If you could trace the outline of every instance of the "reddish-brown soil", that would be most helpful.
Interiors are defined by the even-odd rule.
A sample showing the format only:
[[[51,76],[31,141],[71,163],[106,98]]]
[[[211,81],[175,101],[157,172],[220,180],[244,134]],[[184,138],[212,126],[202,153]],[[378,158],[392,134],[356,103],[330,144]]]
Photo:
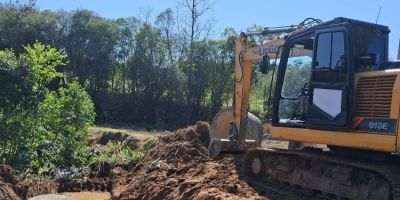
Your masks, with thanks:
[[[58,184],[53,181],[47,180],[36,180],[34,181],[30,179],[26,178],[25,179],[15,174],[14,170],[10,167],[6,165],[0,165],[0,199],[4,200],[13,199],[13,200],[26,199],[26,198],[43,194],[53,193],[57,192]]]
[[[207,147],[209,142],[208,133],[208,123],[198,122],[197,125],[176,131],[172,134],[167,136],[161,136],[153,149],[148,152],[141,163],[138,163],[134,169],[127,173],[113,173],[111,194],[113,200],[122,199],[215,199],[304,199],[300,194],[283,192],[279,189],[267,190],[263,187],[259,187],[254,184],[258,181],[245,177],[242,168],[243,155],[225,155],[216,160],[210,160],[207,156]],[[265,183],[266,186],[271,183]]]
[[[243,155],[238,154],[234,155],[230,154],[224,155],[215,160],[208,159],[207,152],[209,123],[199,122],[194,126],[178,130],[173,133],[160,136],[154,145],[148,149],[143,159],[139,161],[122,162],[113,164],[104,163],[93,168],[88,179],[64,180],[59,183],[48,181],[42,181],[36,183],[25,181],[14,173],[12,169],[6,166],[0,167],[0,199],[24,199],[36,195],[58,192],[103,191],[111,192],[111,200],[144,199],[142,200],[171,199],[275,199],[310,199],[310,197],[304,197],[301,192],[294,191],[285,186],[281,187],[269,182],[264,182],[245,176],[242,167]]]

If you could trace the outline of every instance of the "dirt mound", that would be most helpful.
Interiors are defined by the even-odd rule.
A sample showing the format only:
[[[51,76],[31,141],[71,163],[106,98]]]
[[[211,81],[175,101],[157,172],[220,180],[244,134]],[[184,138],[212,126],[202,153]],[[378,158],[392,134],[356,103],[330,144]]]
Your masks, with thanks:
[[[0,199],[26,199],[30,197],[42,194],[55,193],[58,189],[58,185],[54,181],[46,180],[47,179],[39,180],[34,180],[24,177],[24,178],[17,175],[11,167],[7,165],[0,165]]]
[[[210,199],[310,199],[300,197],[297,192],[273,192],[263,189],[266,183],[275,188],[273,184],[264,182],[259,186],[255,183],[253,178],[245,176],[242,169],[243,155],[224,155],[218,160],[210,160],[207,155],[207,147],[209,143],[209,124],[205,122],[199,122],[194,126],[177,130],[173,133],[163,134],[155,140],[150,140],[139,147],[141,151],[146,152],[144,157],[139,161],[128,161],[113,163],[104,162],[91,168],[89,173],[85,176],[77,176],[73,179],[63,179],[56,182],[47,180],[33,181],[29,178],[17,176],[9,166],[0,166],[0,199],[24,199],[37,195],[60,192],[101,191],[107,191],[111,193],[112,200],[143,199],[197,199],[201,200]],[[127,138],[117,136],[123,140]]]
[[[100,135],[90,135],[89,138],[89,143],[92,147],[98,145],[104,146],[108,144],[109,142],[116,143],[120,142],[131,148],[133,150],[138,149],[140,140],[137,138],[129,135],[125,133],[119,132],[113,133],[115,132],[105,132]]]
[[[1,181],[0,184],[0,199],[13,199],[17,200],[21,199],[10,186],[10,185],[2,183]]]
[[[205,122],[199,122],[194,126],[177,130],[173,134],[166,136],[161,136],[153,149],[146,154],[142,163],[139,163],[135,169],[126,175],[130,177],[130,182],[123,178],[124,182],[113,181],[112,198],[115,199],[242,199],[262,199],[262,197],[242,179],[244,177],[241,168],[242,155],[227,155],[221,160],[210,160],[207,156],[207,148],[209,141],[208,132],[209,128],[209,124]]]

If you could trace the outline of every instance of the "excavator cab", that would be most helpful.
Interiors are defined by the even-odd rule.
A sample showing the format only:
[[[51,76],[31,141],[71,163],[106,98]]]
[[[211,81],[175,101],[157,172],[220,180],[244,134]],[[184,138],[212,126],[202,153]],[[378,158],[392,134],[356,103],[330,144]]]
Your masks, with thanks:
[[[396,151],[396,145],[378,142],[387,140],[373,140],[371,136],[378,136],[382,133],[389,135],[396,135],[398,119],[396,105],[391,100],[398,97],[393,91],[397,78],[396,72],[389,72],[383,71],[399,65],[388,62],[388,37],[390,29],[386,26],[341,17],[324,23],[315,19],[307,19],[298,25],[287,26],[275,29],[267,28],[260,33],[240,34],[235,46],[235,92],[233,106],[218,113],[211,124],[210,138],[220,139],[237,138],[236,140],[228,140],[212,143],[211,147],[216,143],[217,148],[209,148],[210,152],[217,149],[215,156],[224,151],[243,151],[254,146],[260,146],[264,127],[270,127],[272,137],[298,142],[317,143],[357,148],[389,151]],[[271,126],[263,126],[258,117],[249,112],[249,92],[253,61],[260,61],[260,70],[263,74],[272,71],[270,88],[274,88],[270,97],[268,108],[272,107],[271,120]],[[257,34],[266,35],[271,34],[284,36],[255,47],[249,46],[247,42],[248,36]],[[370,133],[364,136],[353,134],[348,137],[359,136],[364,140],[372,140],[380,144],[357,143],[350,139],[336,140],[339,136],[346,138],[353,131]],[[280,61],[276,69],[270,70],[270,60]],[[229,137],[233,133],[237,133],[238,137]],[[319,130],[329,131],[322,135]],[[312,137],[308,132],[316,132]],[[391,143],[397,139],[390,138]],[[332,139],[332,133],[336,139]]]
[[[272,123],[276,126],[292,127],[316,129],[341,130],[346,130],[351,129],[353,119],[354,101],[354,77],[357,72],[377,70],[382,63],[387,62],[387,44],[389,29],[384,26],[343,18],[336,18],[336,19],[319,25],[298,33],[289,36],[284,46],[279,66],[273,104]],[[293,67],[296,63],[292,60],[291,53],[294,47],[301,45],[310,52],[310,59],[298,58],[297,61],[297,73],[301,73],[303,79],[299,82],[293,82]],[[301,119],[292,117],[297,110],[303,110]],[[295,97],[298,93],[303,94],[300,99]],[[297,105],[304,105],[302,109],[296,108]]]
[[[277,39],[255,47],[249,47],[246,34],[240,34],[235,47],[235,97],[234,106],[217,114],[211,125],[209,154],[212,159],[222,152],[246,152],[244,159],[244,169],[247,174],[272,180],[345,199],[400,199],[400,160],[398,155],[400,144],[400,62],[388,62],[388,43],[389,27],[345,18],[337,18],[324,23],[316,20],[309,20],[318,23],[307,27],[305,22],[295,26],[281,27],[277,30],[265,29],[261,34],[285,33],[287,37]],[[271,86],[273,92],[272,109],[272,115],[269,138],[289,141],[288,149],[260,147],[260,119],[248,112],[251,70],[253,61],[262,61],[261,72],[268,72],[268,58],[280,61],[276,69],[271,70]],[[297,148],[298,143],[321,144],[327,148]],[[227,137],[232,134],[238,137]]]

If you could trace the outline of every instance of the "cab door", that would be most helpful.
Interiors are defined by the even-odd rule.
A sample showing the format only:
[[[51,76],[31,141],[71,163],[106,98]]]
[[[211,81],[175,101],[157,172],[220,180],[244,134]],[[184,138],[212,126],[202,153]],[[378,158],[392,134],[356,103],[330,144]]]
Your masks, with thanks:
[[[309,87],[309,96],[307,116],[307,120],[305,121],[306,127],[313,128],[344,128],[348,127],[352,107],[351,102],[352,73],[350,69],[349,33],[346,25],[339,25],[316,31],[315,36],[313,58],[310,82]]]

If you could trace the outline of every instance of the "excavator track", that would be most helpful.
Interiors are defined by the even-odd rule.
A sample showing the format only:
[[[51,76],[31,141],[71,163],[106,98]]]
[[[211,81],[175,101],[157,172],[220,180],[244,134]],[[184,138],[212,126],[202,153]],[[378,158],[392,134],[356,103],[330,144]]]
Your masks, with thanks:
[[[246,152],[244,166],[246,174],[271,180],[287,184],[294,187],[299,187],[314,191],[325,196],[330,196],[333,198],[356,199],[387,199],[400,200],[400,161],[396,156],[380,161],[376,161],[365,159],[359,159],[352,157],[339,156],[331,152],[324,152],[319,149],[307,149],[295,151],[277,149],[253,148]]]

